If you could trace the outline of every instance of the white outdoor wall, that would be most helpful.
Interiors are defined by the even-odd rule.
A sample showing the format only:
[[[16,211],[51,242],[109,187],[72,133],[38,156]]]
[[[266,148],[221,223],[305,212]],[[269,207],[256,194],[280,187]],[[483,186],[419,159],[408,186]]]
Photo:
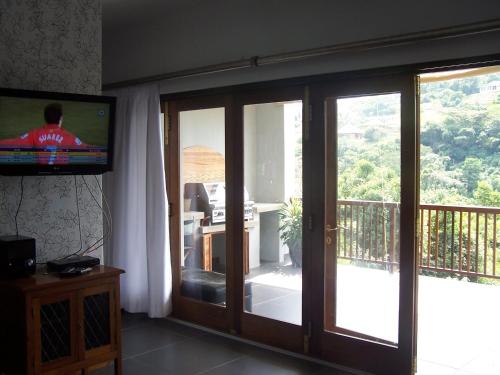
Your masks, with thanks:
[[[260,104],[256,105],[256,156],[256,183],[255,201],[268,203],[283,202],[285,198],[285,169],[284,108],[282,104],[272,104]]]
[[[256,176],[257,154],[256,144],[257,136],[256,113],[256,109],[254,105],[244,106],[244,183],[249,195],[249,200],[255,201],[256,183]]]
[[[115,2],[104,3],[103,58],[103,82],[108,83],[258,56],[294,51],[342,43],[463,24],[500,17],[500,0],[402,0],[398,1],[388,0],[371,1],[361,0],[300,0],[280,1],[276,0],[234,1],[228,2],[223,0],[201,1],[188,0],[174,1],[143,0],[131,8],[122,7],[119,13],[109,11]],[[220,74],[166,81],[162,89],[164,93],[288,77],[339,71],[498,53],[500,45],[500,33],[450,40],[445,40],[360,53],[351,53],[276,66],[262,67]]]
[[[212,109],[206,109],[181,112],[179,121],[180,125],[180,149],[182,149],[193,146],[200,146],[209,147],[225,156],[225,125],[224,108],[214,108]]]
[[[0,87],[91,94],[101,94],[101,0],[0,0]],[[80,246],[75,190],[73,177],[51,177],[25,177],[24,182],[24,197],[18,218],[20,234],[35,237],[37,246],[37,261],[45,261],[79,250]],[[83,248],[87,247],[103,236],[102,214],[79,175],[77,183],[81,220]],[[14,216],[20,197],[20,177],[0,177],[0,235],[15,234]],[[102,199],[94,176],[87,176],[88,183],[97,201]]]
[[[250,199],[259,202],[283,202],[285,198],[285,160],[287,156],[285,148],[285,132],[284,125],[285,117],[283,104],[265,104],[246,106],[244,112],[244,137],[245,142],[244,175],[245,185],[249,193]],[[181,150],[187,147],[196,146],[203,146],[211,148],[225,156],[224,133],[224,108],[219,108],[180,112],[180,146]],[[259,184],[258,181],[266,181],[266,184]],[[293,155],[293,146],[290,153],[289,158]],[[293,165],[289,173],[293,176]]]

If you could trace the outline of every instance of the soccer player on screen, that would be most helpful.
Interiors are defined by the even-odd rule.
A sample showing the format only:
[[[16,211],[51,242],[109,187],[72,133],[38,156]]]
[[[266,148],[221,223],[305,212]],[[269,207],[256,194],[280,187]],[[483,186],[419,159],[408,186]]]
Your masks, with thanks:
[[[38,162],[42,164],[65,164],[68,162],[66,153],[59,149],[76,149],[88,147],[89,145],[85,144],[77,137],[70,132],[62,128],[63,118],[62,106],[57,103],[46,105],[44,112],[45,123],[42,127],[34,129],[14,139],[0,140],[0,145],[7,145],[12,147],[27,148],[34,148],[44,153],[39,153],[38,158]]]

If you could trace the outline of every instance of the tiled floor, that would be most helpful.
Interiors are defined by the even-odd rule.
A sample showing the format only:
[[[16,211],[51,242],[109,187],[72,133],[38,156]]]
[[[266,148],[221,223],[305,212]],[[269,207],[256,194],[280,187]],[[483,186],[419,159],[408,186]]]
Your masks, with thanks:
[[[500,285],[490,285],[419,275],[418,331],[418,375],[500,375],[500,330],[497,323],[500,310]],[[341,265],[338,270],[338,287],[337,302],[341,307],[337,313],[337,322],[340,326],[392,341],[397,340],[399,278],[397,273],[389,274],[380,270]],[[260,267],[251,271],[247,278],[253,282],[253,313],[270,318],[297,324],[301,323],[301,296],[300,269],[292,268],[290,263],[280,264],[262,262]]]
[[[124,314],[122,323],[123,375],[184,375],[193,374],[221,375],[225,374],[250,375],[297,375],[301,374],[324,375],[348,375],[348,373],[260,348],[189,327],[164,319],[148,319],[144,314]],[[93,375],[104,375],[113,374],[113,366],[93,371]]]
[[[269,262],[261,261],[260,266],[251,270],[245,279],[252,283],[252,313],[261,316],[294,324],[300,325],[302,321],[302,270],[299,268],[294,268],[287,256],[285,262],[281,263]]]

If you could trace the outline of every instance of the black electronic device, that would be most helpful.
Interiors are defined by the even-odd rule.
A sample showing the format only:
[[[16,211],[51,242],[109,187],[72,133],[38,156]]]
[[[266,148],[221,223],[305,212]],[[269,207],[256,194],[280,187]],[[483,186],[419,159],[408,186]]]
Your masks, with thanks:
[[[62,277],[72,277],[82,275],[87,273],[91,271],[93,269],[90,267],[85,268],[83,267],[69,267],[58,273]]]
[[[10,235],[8,236],[0,236],[0,278],[5,279],[24,277],[34,274],[36,271],[36,252],[35,239],[29,237],[14,235]]]
[[[47,268],[49,272],[61,272],[71,267],[76,268],[86,268],[93,267],[100,264],[100,259],[95,257],[87,256],[73,256],[63,259],[59,259],[47,262]]]
[[[7,175],[100,174],[112,170],[115,108],[116,97],[21,90],[0,88],[0,174]]]

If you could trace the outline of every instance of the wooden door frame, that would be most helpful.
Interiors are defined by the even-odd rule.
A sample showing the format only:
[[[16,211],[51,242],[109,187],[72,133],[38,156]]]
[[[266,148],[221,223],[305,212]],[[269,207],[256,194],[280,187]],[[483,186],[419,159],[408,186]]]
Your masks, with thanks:
[[[243,252],[233,249],[243,249],[244,243],[243,195],[244,179],[244,153],[243,106],[246,105],[298,100],[304,101],[304,86],[291,87],[252,91],[231,95],[223,95],[203,96],[169,101],[164,110],[167,114],[166,118],[165,145],[166,143],[165,164],[168,168],[167,179],[167,189],[170,205],[170,235],[173,283],[173,316],[241,336],[301,353],[303,352],[303,327],[267,318],[244,312],[244,265]],[[180,188],[179,184],[180,176],[179,154],[180,150],[180,133],[179,112],[193,110],[221,107],[225,108],[226,183],[226,262],[232,266],[226,268],[227,304],[226,308],[183,297],[180,292],[181,283],[180,264]],[[303,319],[309,312],[309,303],[302,303]],[[309,200],[304,194],[304,208]],[[304,244],[308,235],[304,232]]]
[[[227,95],[210,95],[169,101],[165,109],[167,113],[165,130],[165,164],[168,168],[166,175],[166,183],[169,202],[169,221],[172,275],[172,295],[173,307],[172,316],[181,319],[188,320],[201,325],[227,332],[233,332],[235,323],[232,317],[235,304],[234,293],[230,293],[230,286],[234,279],[234,271],[231,266],[226,269],[226,306],[224,307],[192,299],[181,295],[180,229],[181,212],[180,214],[180,183],[180,122],[179,113],[183,111],[198,110],[225,107],[225,169],[226,191],[226,212],[228,213],[226,221],[226,264],[234,264],[232,247],[228,244],[234,242],[233,234],[234,220],[230,212],[234,211],[233,195],[234,185],[233,167],[230,161],[234,156],[231,141],[233,136],[234,126],[229,126],[232,122],[232,97]]]
[[[244,311],[244,277],[242,252],[236,252],[233,267],[236,271],[237,304],[239,308],[234,318],[239,323],[237,331],[242,337],[300,353],[304,353],[304,321],[308,321],[308,304],[304,302],[304,296],[307,294],[303,288],[302,319],[302,325],[297,325],[261,316]],[[234,150],[235,184],[235,191],[242,193],[235,196],[235,237],[234,249],[243,249],[243,205],[244,169],[244,105],[250,105],[299,100],[303,102],[303,141],[305,132],[304,119],[305,94],[304,85],[266,90],[257,90],[240,93],[235,95],[234,109],[235,131],[233,141]],[[303,242],[306,243],[307,234],[303,225]],[[304,247],[303,254],[307,254],[308,250]],[[309,203],[304,199],[303,207]],[[308,276],[303,272],[303,280]],[[304,178],[302,184],[306,186]]]
[[[325,215],[324,200],[325,192],[325,147],[321,147],[325,141],[325,121],[322,88],[328,84],[339,86],[354,81],[381,80],[385,77],[404,76],[416,77],[420,74],[458,69],[472,68],[500,64],[500,54],[488,55],[396,66],[392,67],[343,72],[263,82],[161,95],[162,105],[168,101],[168,114],[179,103],[187,108],[189,102],[193,106],[210,102],[207,98],[231,96],[242,95],[250,91],[264,93],[277,89],[285,90],[290,87],[310,87],[309,98],[311,105],[307,110],[311,115],[312,121],[309,127],[308,140],[304,138],[303,151],[303,173],[304,184],[303,188],[304,206],[303,216],[308,220],[308,230],[304,232],[304,245],[312,250],[303,259],[304,267],[313,263],[322,264],[324,253],[324,235]],[[303,316],[310,314],[306,334],[313,333],[309,338],[310,349],[309,355],[355,368],[363,369],[363,363],[358,361],[360,357],[352,356],[344,360],[342,347],[332,350],[322,350],[323,295],[319,293],[310,293],[310,299],[303,302]],[[242,332],[237,322],[240,311],[233,311],[231,317],[217,309],[210,311],[210,319],[205,319],[199,314],[188,311],[188,307],[194,311],[203,308],[204,304],[191,300],[189,304],[184,303],[182,308],[178,309],[179,291],[179,278],[173,266],[174,316],[227,332],[228,324],[222,323],[229,318],[232,333]],[[166,146],[165,164],[168,168],[167,175],[167,190],[170,198],[174,197],[171,187],[173,173],[178,173],[178,167],[174,166],[178,156],[173,154],[169,143],[178,141],[178,136],[173,125],[179,119],[169,114],[166,120],[165,142]],[[303,277],[304,290],[320,285],[323,292],[323,269],[313,268],[310,277]],[[238,284],[232,297],[235,305],[242,306],[243,295],[242,288],[242,277],[237,270],[232,279]],[[416,351],[416,326],[398,332],[406,332],[402,340],[397,340],[412,346]],[[402,137],[401,142],[407,142],[418,151],[418,127],[417,134],[412,137]],[[237,125],[232,135],[242,144],[242,125]],[[413,189],[418,186],[418,165],[412,165],[414,182]],[[416,284],[407,299],[412,298],[415,309],[417,304]],[[236,165],[242,167],[242,156],[233,150]],[[416,208],[418,188],[414,200],[406,203],[408,209]],[[179,236],[178,230],[171,231],[171,247],[175,249],[173,236]],[[239,236],[233,236],[234,249],[241,245]],[[254,335],[249,338],[269,343],[273,341]],[[233,230],[237,233],[241,232],[241,223],[234,222]],[[240,211],[241,202],[234,202],[233,214]],[[418,91],[411,100],[416,107],[418,103]],[[170,225],[172,229],[176,209],[174,205]],[[232,264],[239,264],[238,254],[234,255]],[[368,361],[373,363],[377,361],[376,352]],[[408,241],[416,242],[416,227],[415,232]],[[401,176],[410,174],[411,170],[404,169]],[[175,251],[172,250],[172,264],[175,264]],[[408,336],[413,336],[413,344],[408,344]],[[383,374],[391,369],[379,367]],[[417,273],[416,267],[405,272]],[[406,153],[404,157],[409,159],[413,153]],[[411,314],[415,322],[416,309]],[[408,364],[412,359],[402,358]],[[309,306],[321,306],[313,310]],[[409,316],[411,312],[406,311],[404,316]],[[235,185],[239,179],[236,172]],[[369,351],[370,341],[365,346]],[[408,83],[414,89],[414,82]],[[240,121],[236,115],[235,121]],[[365,350],[362,344],[360,350]]]
[[[314,207],[319,218],[314,240],[315,248],[312,271],[315,289],[319,291],[313,301],[314,320],[313,333],[313,353],[322,358],[347,366],[377,373],[392,374],[408,374],[412,372],[414,358],[415,318],[414,308],[416,293],[416,251],[417,187],[416,102],[415,77],[412,73],[403,75],[379,76],[336,81],[332,83],[312,87],[313,123],[311,135],[314,144],[325,144],[323,151],[317,150],[314,156],[318,170],[324,169],[324,180],[316,181],[316,188],[326,198],[326,183],[330,174],[336,187],[336,168],[326,163],[327,154],[336,151],[326,147],[329,134],[327,130],[326,99],[328,97],[397,92],[401,92],[401,166],[401,175],[400,264],[400,286],[399,335],[397,348],[370,340],[350,337],[344,334],[324,331],[325,322],[324,318],[326,295],[324,262],[325,254],[324,228],[326,217],[326,207],[319,207],[318,202]]]

